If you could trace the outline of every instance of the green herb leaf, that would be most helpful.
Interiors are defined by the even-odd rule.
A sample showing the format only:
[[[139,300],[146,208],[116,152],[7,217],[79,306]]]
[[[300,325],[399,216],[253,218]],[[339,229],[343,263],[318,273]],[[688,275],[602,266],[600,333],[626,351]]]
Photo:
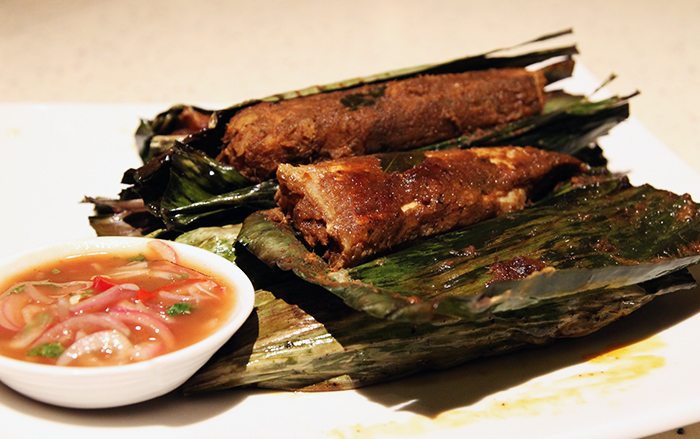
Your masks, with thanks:
[[[191,314],[192,310],[192,305],[185,303],[176,303],[167,310],[167,314],[171,316],[183,315],[187,314]]]
[[[51,275],[52,274],[56,275],[61,273],[61,270],[57,268],[53,268],[51,271]]]
[[[131,262],[141,262],[146,260],[146,257],[142,254],[138,254],[138,255],[131,257],[128,260]]]
[[[64,351],[64,347],[59,343],[46,343],[37,346],[30,350],[27,354],[29,356],[37,356],[49,358],[56,358],[60,356]]]

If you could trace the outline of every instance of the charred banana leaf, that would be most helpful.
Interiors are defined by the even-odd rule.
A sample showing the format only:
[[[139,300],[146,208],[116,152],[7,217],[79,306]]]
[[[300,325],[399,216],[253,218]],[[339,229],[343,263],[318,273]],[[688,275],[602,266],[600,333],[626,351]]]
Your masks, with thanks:
[[[140,155],[144,162],[173,146],[178,141],[184,140],[188,135],[206,128],[213,111],[189,105],[176,105],[157,115],[151,120],[142,119],[135,133],[135,139]]]
[[[396,379],[423,371],[450,368],[476,358],[504,353],[530,345],[546,343],[557,338],[587,335],[641,307],[657,295],[694,286],[694,281],[686,270],[658,279],[655,283],[614,289],[597,290],[563,300],[551,300],[523,310],[501,314],[481,323],[456,323],[438,326],[429,324],[416,325],[374,318],[364,313],[352,310],[320,288],[298,281],[277,285],[266,290],[256,290],[256,307],[253,314],[226,346],[184,386],[185,393],[193,393],[226,389],[243,386],[304,391],[325,391],[350,389]]]
[[[510,123],[504,126],[460,137],[420,148],[424,150],[438,150],[459,147],[511,145],[516,146],[532,146],[547,150],[562,152],[578,156],[585,161],[586,147],[595,143],[597,138],[606,134],[615,126],[629,117],[629,102],[637,93],[622,97],[615,97],[595,102],[588,101],[585,97],[570,95],[560,91],[547,94],[547,103],[542,114]]]
[[[224,348],[184,386],[185,392],[194,393],[248,386],[265,388],[308,391],[324,391],[350,389],[396,379],[423,371],[449,368],[479,357],[494,355],[560,338],[587,335],[641,307],[657,295],[693,287],[696,283],[685,269],[646,283],[622,288],[597,290],[560,299],[551,299],[523,309],[500,313],[482,322],[462,322],[443,325],[415,324],[378,319],[348,307],[338,298],[319,287],[294,278],[270,285],[270,279],[280,279],[280,274],[260,266],[250,266],[257,261],[247,259],[248,253],[242,250],[235,256],[233,250],[237,226],[201,228],[181,235],[176,241],[203,247],[236,263],[254,277],[256,286],[267,283],[265,289],[256,290],[256,307],[250,318]]]
[[[292,271],[304,280],[322,286],[342,299],[348,306],[379,318],[417,323],[430,322],[440,324],[451,321],[482,322],[496,315],[524,310],[557,300],[569,301],[597,290],[620,288],[652,280],[700,261],[700,212],[689,196],[680,196],[648,186],[633,187],[624,179],[610,179],[566,188],[525,210],[483,222],[467,228],[407,244],[404,248],[349,269],[331,271],[325,261],[307,249],[288,227],[275,221],[269,212],[258,212],[246,218],[238,241],[266,264]]]

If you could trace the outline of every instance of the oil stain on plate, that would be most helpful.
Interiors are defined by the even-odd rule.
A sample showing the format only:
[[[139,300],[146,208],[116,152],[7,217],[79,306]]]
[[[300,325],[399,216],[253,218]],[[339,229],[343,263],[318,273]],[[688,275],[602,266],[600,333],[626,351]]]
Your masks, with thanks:
[[[583,359],[582,363],[552,373],[545,379],[537,378],[505,392],[507,397],[495,395],[469,407],[462,407],[445,411],[433,417],[413,414],[407,419],[372,425],[353,425],[330,432],[332,437],[345,439],[356,438],[392,437],[417,437],[446,430],[464,428],[476,422],[505,419],[521,416],[536,416],[556,414],[564,408],[590,400],[592,396],[621,391],[636,380],[663,366],[666,362],[660,352],[665,345],[658,337],[652,337],[631,345],[613,348],[595,356]]]

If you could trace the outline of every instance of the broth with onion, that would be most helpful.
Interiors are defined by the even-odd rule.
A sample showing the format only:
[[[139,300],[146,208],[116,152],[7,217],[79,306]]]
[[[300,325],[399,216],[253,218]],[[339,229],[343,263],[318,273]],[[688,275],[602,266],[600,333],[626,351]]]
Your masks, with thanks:
[[[38,266],[0,283],[0,355],[31,362],[64,366],[110,366],[142,361],[186,347],[208,336],[224,323],[233,305],[233,293],[230,286],[196,269],[182,265],[174,249],[161,241],[150,241],[145,252],[137,254],[91,254],[71,257]]]

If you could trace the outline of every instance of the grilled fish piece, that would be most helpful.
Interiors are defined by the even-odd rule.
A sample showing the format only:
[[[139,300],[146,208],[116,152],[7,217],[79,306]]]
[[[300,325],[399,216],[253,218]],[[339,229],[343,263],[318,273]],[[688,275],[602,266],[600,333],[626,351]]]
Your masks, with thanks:
[[[280,186],[275,198],[287,219],[310,246],[320,250],[333,268],[351,266],[375,254],[419,237],[429,236],[524,208],[530,196],[557,180],[582,170],[585,166],[573,156],[527,147],[491,147],[416,153],[397,153],[355,157],[299,166],[283,164],[278,167],[277,176]]]
[[[217,158],[221,161],[234,166],[244,175],[254,181],[260,181],[273,176],[280,163],[300,164],[385,151],[407,150],[516,120],[541,112],[545,103],[544,87],[547,82],[543,71],[531,72],[521,68],[504,68],[453,74],[427,75],[309,96],[275,103],[260,103],[242,110],[229,121],[224,138],[225,146]]]

